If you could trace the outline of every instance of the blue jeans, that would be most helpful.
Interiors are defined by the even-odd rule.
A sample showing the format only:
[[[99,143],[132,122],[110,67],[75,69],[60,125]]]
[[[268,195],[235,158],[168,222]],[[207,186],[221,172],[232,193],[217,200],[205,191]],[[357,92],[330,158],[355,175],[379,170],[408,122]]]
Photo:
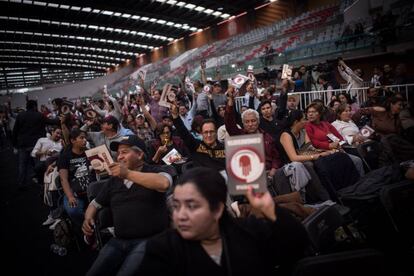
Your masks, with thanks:
[[[72,222],[76,227],[79,230],[81,227],[84,219],[85,207],[88,203],[86,198],[78,197],[76,197],[77,202],[77,206],[75,207],[71,207],[69,206],[69,202],[67,197],[65,194],[63,201],[63,206],[65,210]]]
[[[144,256],[146,245],[146,240],[140,239],[120,239],[115,237],[110,239],[100,251],[97,258],[87,273],[86,276],[103,275],[114,275],[123,276],[136,274]]]
[[[30,154],[33,148],[31,147],[29,148],[19,148],[18,151],[18,187],[22,187],[30,185],[31,177],[33,173],[33,170],[34,162]]]

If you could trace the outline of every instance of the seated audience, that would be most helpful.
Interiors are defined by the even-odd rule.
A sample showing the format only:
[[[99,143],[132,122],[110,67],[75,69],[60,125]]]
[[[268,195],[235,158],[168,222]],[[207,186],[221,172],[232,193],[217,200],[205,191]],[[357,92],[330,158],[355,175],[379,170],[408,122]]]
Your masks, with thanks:
[[[336,151],[331,150],[325,151],[309,150],[306,152],[301,151],[310,141],[304,129],[306,121],[305,117],[302,111],[294,110],[289,115],[287,122],[287,128],[283,130],[279,140],[276,144],[278,148],[283,164],[288,164],[292,162],[298,162],[303,163],[311,178],[306,187],[306,203],[311,203],[325,201],[329,199],[329,195],[325,190],[320,182],[318,177],[313,167],[312,161],[332,154]],[[280,182],[280,179],[275,180]]]
[[[329,123],[325,121],[321,121],[321,115],[323,111],[323,106],[318,103],[312,103],[306,108],[306,112],[308,121],[305,126],[306,131],[311,141],[313,146],[319,149],[328,150],[337,150],[341,149],[341,143],[345,142],[343,138],[333,126]],[[360,176],[364,175],[363,161],[359,157],[349,154],[349,156],[353,162],[360,175]]]

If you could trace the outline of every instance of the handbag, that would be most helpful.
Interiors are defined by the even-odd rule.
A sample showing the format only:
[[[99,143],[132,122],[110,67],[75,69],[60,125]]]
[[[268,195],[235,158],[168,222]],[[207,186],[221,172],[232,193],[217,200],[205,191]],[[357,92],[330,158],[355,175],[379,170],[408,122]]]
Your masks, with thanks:
[[[320,153],[324,151],[320,149],[316,149],[311,143],[312,142],[308,142],[304,144],[297,150],[298,155],[315,155]]]

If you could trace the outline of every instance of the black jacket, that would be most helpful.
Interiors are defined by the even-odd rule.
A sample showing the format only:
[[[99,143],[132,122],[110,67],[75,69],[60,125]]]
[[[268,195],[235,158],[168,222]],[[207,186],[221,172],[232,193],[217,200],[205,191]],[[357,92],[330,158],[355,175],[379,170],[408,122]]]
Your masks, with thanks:
[[[38,139],[46,136],[45,126],[48,124],[57,125],[59,124],[59,119],[49,119],[45,117],[39,112],[35,110],[28,110],[18,114],[16,120],[15,124],[13,129],[12,140],[14,147],[19,148],[23,148],[34,147]]]
[[[220,267],[211,259],[202,247],[199,241],[184,240],[176,230],[169,230],[149,240],[146,247],[146,254],[140,268],[139,275],[178,275],[182,276],[189,275],[213,275],[218,276],[223,275],[275,275],[273,270],[276,265],[291,265],[302,256],[308,241],[306,232],[302,225],[284,209],[276,208],[277,220],[273,223],[264,219],[258,219],[252,216],[247,219],[236,221],[229,218],[220,227],[223,246]]]

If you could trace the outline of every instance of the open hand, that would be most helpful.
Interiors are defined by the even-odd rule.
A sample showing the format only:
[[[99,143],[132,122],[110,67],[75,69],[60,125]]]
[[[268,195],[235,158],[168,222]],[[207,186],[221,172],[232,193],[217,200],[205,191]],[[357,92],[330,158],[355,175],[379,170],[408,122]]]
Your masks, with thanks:
[[[68,203],[69,207],[73,208],[77,207],[77,202],[76,198],[72,196],[73,197],[68,198]]]
[[[83,220],[82,229],[83,233],[87,236],[89,236],[93,235],[94,229],[93,231],[93,227],[95,223],[93,219],[91,218],[87,219],[86,217],[84,221]]]

